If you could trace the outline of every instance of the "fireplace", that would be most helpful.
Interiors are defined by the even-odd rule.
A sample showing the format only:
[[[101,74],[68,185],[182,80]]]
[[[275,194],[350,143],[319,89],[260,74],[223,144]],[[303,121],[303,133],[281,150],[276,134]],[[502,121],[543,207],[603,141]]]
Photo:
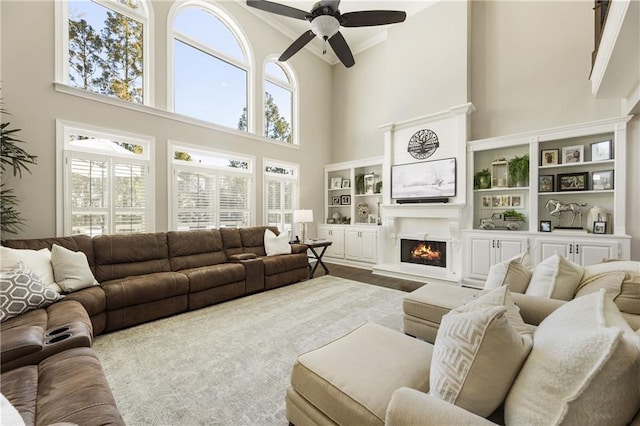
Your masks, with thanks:
[[[408,239],[401,239],[401,254],[400,258],[401,262],[445,268],[447,267],[447,245],[445,241],[422,240]]]

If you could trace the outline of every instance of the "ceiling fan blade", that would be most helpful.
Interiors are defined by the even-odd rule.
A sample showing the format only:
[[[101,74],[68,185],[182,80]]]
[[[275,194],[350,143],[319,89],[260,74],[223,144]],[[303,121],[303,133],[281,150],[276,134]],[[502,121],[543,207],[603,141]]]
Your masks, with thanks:
[[[313,39],[316,35],[310,30],[304,33],[287,48],[278,59],[278,60],[282,62],[287,60],[291,57],[301,49]]]
[[[402,11],[371,10],[373,11],[367,11],[349,12],[341,15],[340,21],[342,26],[346,27],[350,27],[373,26],[390,24],[402,22],[406,19],[406,13]]]
[[[334,13],[338,10],[340,2],[340,0],[322,0],[321,2],[321,6],[324,7],[330,7]]]
[[[328,40],[330,44],[337,56],[344,65],[348,68],[354,65],[355,63],[352,53],[346,41],[340,32],[338,32]]]
[[[264,0],[247,0],[246,2],[248,6],[252,7],[272,13],[284,16],[302,20],[307,20],[308,13],[299,9],[276,3]]]

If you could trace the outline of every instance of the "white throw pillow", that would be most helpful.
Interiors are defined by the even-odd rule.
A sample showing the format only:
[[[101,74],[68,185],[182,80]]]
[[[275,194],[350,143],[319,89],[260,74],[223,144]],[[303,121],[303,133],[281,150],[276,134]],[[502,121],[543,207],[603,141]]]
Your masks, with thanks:
[[[514,383],[505,403],[505,425],[549,425],[553,424],[582,425],[628,424],[640,407],[640,388],[637,381],[640,376],[640,339],[631,329],[603,289],[596,293],[577,298],[562,306],[545,318],[534,333],[534,346]]]
[[[483,417],[487,417],[501,405],[532,346],[532,338],[511,297],[509,288],[505,286],[493,290],[464,305],[452,310],[442,318],[435,342],[430,372],[430,395],[456,405]]]
[[[529,284],[532,274],[532,267],[528,253],[524,252],[503,262],[495,264],[490,267],[487,279],[485,283],[484,290],[493,289],[502,286],[508,286],[512,292],[521,293],[525,292]]]
[[[284,232],[277,236],[270,230],[266,228],[264,238],[264,243],[265,249],[267,256],[270,256],[282,254],[291,254],[291,246],[289,242],[288,234]]]
[[[89,266],[86,255],[82,252],[76,252],[54,244],[51,251],[51,262],[53,267],[55,279],[57,283],[64,292],[68,293],[98,284],[93,275]]]
[[[53,269],[51,263],[51,253],[49,249],[45,248],[39,250],[15,249],[4,247],[0,247],[1,270],[12,270],[16,268],[20,260],[34,273],[40,278],[45,285],[59,293],[63,290],[55,283]]]
[[[4,425],[17,426],[24,426],[25,424],[23,419],[17,410],[6,398],[3,394],[0,394],[0,423]]]
[[[536,266],[525,294],[539,297],[556,299],[568,301],[573,299],[577,288],[582,278],[584,270],[582,266],[575,264],[564,257],[556,253],[541,262]]]
[[[627,313],[638,315],[640,314],[640,273],[632,272],[616,271],[618,272],[609,272],[597,275],[592,275],[587,279],[583,279],[579,286],[575,297],[579,297],[596,292],[603,288],[612,299],[620,311]]]
[[[34,309],[43,308],[59,300],[63,297],[57,292],[44,285],[41,279],[34,273],[20,260],[15,269],[9,270],[2,270],[0,273],[0,288],[2,292],[2,296],[0,299],[0,323]]]

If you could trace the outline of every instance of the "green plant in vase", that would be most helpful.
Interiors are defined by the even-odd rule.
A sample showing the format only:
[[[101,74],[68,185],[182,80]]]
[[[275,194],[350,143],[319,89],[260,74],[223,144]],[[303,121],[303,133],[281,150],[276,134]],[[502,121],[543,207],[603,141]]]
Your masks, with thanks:
[[[515,186],[520,187],[528,185],[529,173],[529,167],[530,163],[529,154],[527,153],[520,157],[517,156],[512,159],[508,161],[509,186]]]
[[[356,174],[355,177],[355,183],[356,193],[359,194],[363,194],[364,192],[364,174]]]
[[[484,169],[476,173],[474,177],[474,189],[489,189],[491,186],[491,173],[488,169]]]

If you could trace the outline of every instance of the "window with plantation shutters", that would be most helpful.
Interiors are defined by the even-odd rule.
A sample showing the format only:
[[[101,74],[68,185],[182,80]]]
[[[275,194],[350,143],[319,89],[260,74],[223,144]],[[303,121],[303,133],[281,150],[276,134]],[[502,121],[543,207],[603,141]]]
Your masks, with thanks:
[[[286,163],[273,160],[265,160],[264,175],[266,204],[266,216],[265,221],[268,226],[277,226],[281,232],[291,232],[293,224],[293,210],[297,209],[299,205],[299,199],[298,164]]]
[[[62,179],[63,195],[58,223],[62,235],[74,235],[83,234],[92,236],[104,234],[124,234],[154,231],[153,200],[153,183],[150,171],[150,155],[152,138],[141,136],[137,138],[129,134],[123,134],[87,126],[58,121],[59,139],[62,147],[63,167]]]
[[[188,230],[227,227],[252,227],[253,171],[253,159],[233,153],[223,153],[185,146],[171,145],[173,156],[173,177],[171,202],[172,230]]]

